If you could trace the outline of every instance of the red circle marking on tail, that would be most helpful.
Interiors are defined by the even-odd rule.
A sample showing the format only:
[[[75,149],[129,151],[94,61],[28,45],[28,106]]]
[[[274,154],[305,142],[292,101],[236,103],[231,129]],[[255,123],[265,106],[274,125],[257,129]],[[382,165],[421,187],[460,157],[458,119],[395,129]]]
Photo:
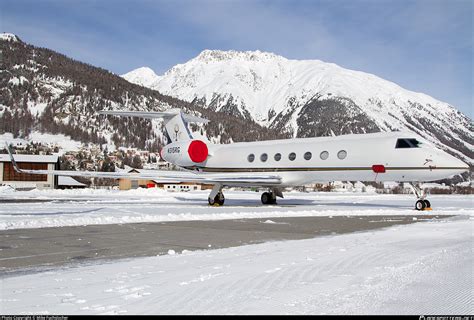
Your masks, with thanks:
[[[200,163],[206,160],[208,155],[208,150],[207,145],[203,142],[199,140],[193,140],[190,144],[188,148],[188,153],[190,157],[193,162]]]

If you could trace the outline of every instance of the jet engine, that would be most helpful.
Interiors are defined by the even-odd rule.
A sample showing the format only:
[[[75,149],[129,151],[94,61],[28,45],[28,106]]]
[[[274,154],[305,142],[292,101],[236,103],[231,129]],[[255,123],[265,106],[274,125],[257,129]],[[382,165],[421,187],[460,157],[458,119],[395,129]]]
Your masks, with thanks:
[[[161,157],[168,162],[175,164],[182,167],[196,165],[201,164],[206,161],[209,154],[207,144],[200,140],[190,140],[188,141],[180,141],[169,144],[163,147],[160,153]]]

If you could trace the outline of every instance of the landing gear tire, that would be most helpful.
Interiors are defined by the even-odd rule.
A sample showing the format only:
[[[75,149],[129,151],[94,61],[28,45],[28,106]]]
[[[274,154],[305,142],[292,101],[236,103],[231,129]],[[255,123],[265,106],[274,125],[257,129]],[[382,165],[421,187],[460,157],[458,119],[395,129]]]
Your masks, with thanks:
[[[266,205],[269,204],[276,204],[276,196],[269,192],[264,192],[261,197],[261,202]]]
[[[212,199],[213,198],[208,198],[208,201],[209,205],[214,206],[220,206],[224,205],[225,199],[225,198],[222,192],[220,192]]]
[[[413,182],[409,182],[412,188],[414,193],[418,199],[415,205],[415,209],[419,211],[428,210],[432,210],[431,205],[431,204],[426,198],[425,200],[426,194],[423,190],[419,185]]]
[[[430,208],[431,208],[431,205],[429,201],[425,199],[424,201],[423,199],[423,201],[425,205],[425,209]]]
[[[426,203],[424,202],[428,200],[418,200],[415,205],[415,209],[419,211],[421,211],[425,209],[426,207]]]

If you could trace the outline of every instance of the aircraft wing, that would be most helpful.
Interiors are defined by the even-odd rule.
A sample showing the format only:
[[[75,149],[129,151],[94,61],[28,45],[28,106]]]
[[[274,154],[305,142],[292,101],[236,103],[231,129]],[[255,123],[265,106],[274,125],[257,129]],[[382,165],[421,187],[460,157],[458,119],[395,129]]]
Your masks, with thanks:
[[[7,148],[14,170],[20,173],[50,175],[62,176],[100,178],[108,178],[115,179],[124,178],[134,180],[151,180],[164,183],[176,183],[185,182],[211,184],[220,184],[229,186],[262,185],[277,185],[281,184],[281,177],[277,175],[273,175],[254,173],[256,174],[232,173],[206,173],[190,171],[178,171],[156,170],[151,170],[141,173],[115,172],[78,171],[56,170],[37,170],[21,169],[16,162],[8,145]]]

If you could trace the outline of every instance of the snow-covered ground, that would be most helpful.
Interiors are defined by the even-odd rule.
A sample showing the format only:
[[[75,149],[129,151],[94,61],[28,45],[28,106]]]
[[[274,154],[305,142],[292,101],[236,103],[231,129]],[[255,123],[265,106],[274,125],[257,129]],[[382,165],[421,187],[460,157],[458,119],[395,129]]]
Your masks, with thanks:
[[[337,313],[366,314],[470,314],[474,313],[473,286],[473,217],[460,217],[392,227],[375,231],[323,237],[307,240],[285,241],[207,251],[198,251],[66,268],[40,273],[0,279],[0,313],[5,314],[200,314],[333,314]]]
[[[315,193],[289,192],[284,194],[285,199],[278,199],[278,205],[262,206],[260,202],[260,193],[248,191],[225,191],[226,202],[224,207],[209,207],[207,203],[208,191],[196,191],[185,193],[175,193],[157,189],[140,189],[127,191],[86,189],[80,190],[51,190],[15,191],[8,187],[0,187],[0,230],[9,229],[85,225],[194,220],[213,220],[251,218],[291,217],[306,216],[365,215],[417,215],[421,213],[414,210],[415,197],[410,195],[385,195],[361,193]],[[473,204],[474,196],[461,195],[438,195],[429,197],[434,210],[423,213],[445,215],[474,215]],[[20,202],[10,202],[13,198]]]
[[[474,313],[474,263],[474,236],[473,196],[442,195],[429,197],[435,209],[427,213],[441,215],[456,215],[408,225],[401,225],[373,231],[327,236],[306,240],[283,241],[206,251],[178,252],[171,251],[165,256],[119,260],[63,267],[33,274],[21,274],[0,278],[0,314],[190,314],[329,314],[342,313],[470,314]],[[275,206],[261,206],[257,192],[227,191],[225,207],[208,207],[207,191],[172,193],[156,189],[123,191],[99,190],[37,190],[22,192],[0,186],[0,229],[35,228],[55,226],[185,220],[209,220],[216,219],[351,215],[413,215],[414,221],[419,213],[413,209],[414,197],[407,195],[386,195],[355,193],[312,193],[290,192]]]

